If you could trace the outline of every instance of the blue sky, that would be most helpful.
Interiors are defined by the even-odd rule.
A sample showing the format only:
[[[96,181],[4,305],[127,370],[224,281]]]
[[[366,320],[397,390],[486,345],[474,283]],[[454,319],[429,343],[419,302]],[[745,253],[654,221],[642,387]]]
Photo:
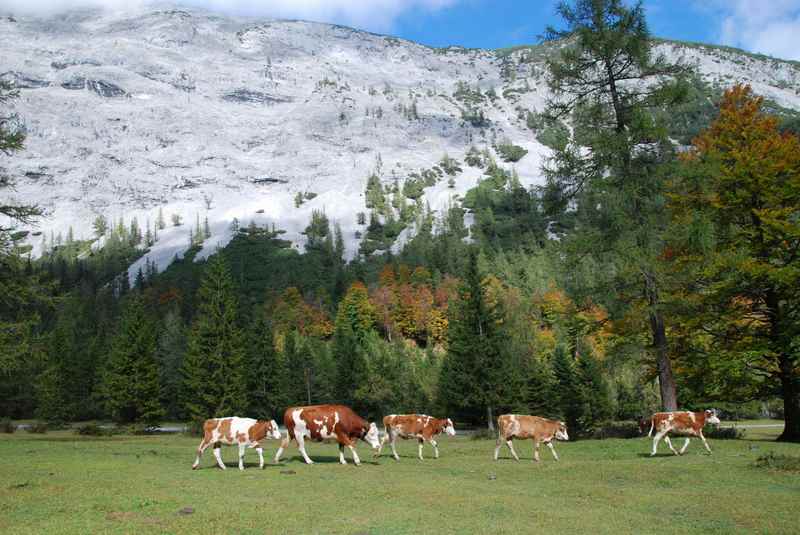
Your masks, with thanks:
[[[434,46],[445,46],[449,44],[480,48],[499,48],[534,42],[547,25],[557,25],[559,20],[555,13],[555,2],[550,1],[512,0],[470,0],[424,14],[407,12],[397,18],[392,34]],[[646,7],[651,31],[656,36],[686,40],[718,42],[720,38],[714,13],[699,8],[698,3],[692,0],[651,1]]]
[[[535,42],[547,25],[559,22],[555,15],[556,0],[167,0],[167,3],[200,7],[226,14],[286,18],[296,18],[343,24],[362,29],[399,36],[433,46],[458,45],[469,47],[498,48]],[[782,58],[800,60],[800,0],[644,0],[652,33],[661,37],[729,45]],[[119,9],[153,3],[153,0],[0,0],[0,13],[46,15],[76,7],[97,6]]]

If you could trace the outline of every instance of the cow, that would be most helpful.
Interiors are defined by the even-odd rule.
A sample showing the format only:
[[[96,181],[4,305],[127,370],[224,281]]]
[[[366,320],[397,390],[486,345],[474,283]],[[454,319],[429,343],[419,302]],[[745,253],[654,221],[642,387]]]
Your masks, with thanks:
[[[690,436],[696,436],[700,438],[708,452],[712,452],[702,432],[703,428],[706,424],[721,424],[715,410],[711,409],[700,412],[681,411],[669,412],[661,412],[653,414],[650,419],[650,429],[648,433],[648,437],[652,436],[653,430],[657,430],[653,442],[651,457],[656,455],[658,443],[664,438],[672,452],[678,455],[683,454],[690,442]],[[688,435],[682,448],[678,452],[674,449],[668,436],[670,432],[682,435]]]
[[[281,434],[276,420],[258,420],[250,418],[230,417],[207,419],[203,424],[204,436],[197,450],[197,456],[192,468],[197,470],[203,452],[209,445],[214,444],[213,452],[219,468],[226,469],[221,457],[220,444],[230,445],[238,443],[239,451],[239,469],[244,470],[243,460],[246,447],[255,448],[259,456],[259,467],[263,469],[264,465],[263,451],[261,441],[265,439],[281,439]]]
[[[296,440],[299,450],[307,464],[313,464],[305,449],[305,439],[320,442],[327,440],[337,440],[339,447],[339,460],[341,464],[347,464],[344,455],[344,447],[347,446],[351,451],[355,465],[360,465],[360,460],[355,448],[356,441],[360,439],[366,441],[375,451],[380,447],[378,428],[374,422],[370,423],[363,419],[347,406],[339,405],[317,405],[307,406],[289,407],[284,414],[284,422],[287,429],[287,434],[275,456],[275,463],[279,462],[283,452],[291,440]]]
[[[451,436],[456,435],[452,420],[448,418],[438,419],[426,415],[408,414],[406,415],[390,415],[383,418],[385,432],[378,451],[376,457],[380,455],[383,447],[386,442],[390,443],[393,456],[395,460],[400,460],[395,447],[395,442],[398,437],[405,439],[414,438],[418,439],[418,458],[423,461],[422,451],[424,442],[428,442],[434,447],[434,458],[439,459],[438,442],[433,438],[443,432]]]
[[[498,430],[498,437],[494,454],[494,460],[497,461],[502,442],[506,443],[516,461],[520,460],[513,446],[512,439],[532,439],[534,443],[534,460],[539,463],[539,443],[544,442],[549,447],[556,461],[560,460],[552,443],[553,439],[564,440],[569,440],[566,426],[564,422],[544,418],[536,416],[508,414],[498,416],[497,420]]]

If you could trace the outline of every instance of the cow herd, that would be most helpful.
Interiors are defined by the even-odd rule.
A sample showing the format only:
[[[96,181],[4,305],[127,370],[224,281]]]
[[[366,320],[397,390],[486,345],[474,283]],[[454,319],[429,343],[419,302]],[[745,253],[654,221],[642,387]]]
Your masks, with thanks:
[[[435,459],[439,457],[438,443],[435,438],[440,434],[455,435],[454,423],[448,418],[439,419],[420,414],[390,415],[383,418],[384,432],[382,439],[376,424],[368,422],[344,404],[289,407],[284,413],[285,437],[281,433],[276,421],[234,417],[218,418],[206,420],[203,427],[204,436],[197,450],[197,455],[192,467],[198,469],[202,453],[212,444],[216,463],[221,469],[225,469],[220,450],[221,444],[238,445],[239,469],[244,470],[244,455],[247,448],[255,449],[259,456],[259,467],[264,468],[262,441],[269,439],[282,440],[274,459],[275,464],[280,462],[281,456],[291,441],[295,441],[305,463],[314,464],[305,448],[305,441],[334,441],[338,444],[340,464],[347,464],[344,453],[345,447],[350,450],[354,464],[359,465],[360,459],[355,448],[358,440],[363,440],[372,448],[376,457],[380,456],[384,445],[389,442],[394,460],[400,460],[395,447],[397,438],[418,440],[418,458],[423,461],[423,445],[427,442],[433,447]],[[553,444],[554,440],[570,440],[564,422],[528,415],[504,414],[497,418],[498,436],[494,452],[494,460],[498,459],[500,450],[504,441],[516,461],[519,457],[514,449],[513,440],[532,439],[534,446],[534,460],[539,462],[539,444],[546,443],[555,460],[559,459]],[[642,421],[642,425],[650,424],[648,438],[655,431],[651,456],[656,454],[658,444],[663,438],[676,456],[682,454],[688,446],[691,436],[699,437],[710,454],[711,450],[702,432],[705,424],[720,424],[715,410],[706,410],[702,412],[675,411],[654,413],[649,420]],[[687,436],[681,451],[674,450],[669,438],[669,433]]]

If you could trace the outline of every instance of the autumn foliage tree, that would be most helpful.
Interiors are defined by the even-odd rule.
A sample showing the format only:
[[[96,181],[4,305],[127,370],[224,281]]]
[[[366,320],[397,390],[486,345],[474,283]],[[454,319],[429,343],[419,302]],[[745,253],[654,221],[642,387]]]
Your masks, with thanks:
[[[682,173],[674,182],[671,195],[675,238],[671,252],[677,267],[691,283],[685,290],[686,300],[694,305],[687,308],[683,321],[712,351],[697,350],[691,355],[695,359],[716,355],[709,364],[726,369],[729,377],[746,375],[761,387],[755,394],[767,395],[779,391],[784,401],[785,429],[779,440],[800,442],[800,171],[800,140],[795,134],[779,132],[777,119],[763,111],[763,98],[755,96],[748,86],[736,86],[724,94],[718,119],[694,141],[692,151],[686,155]]]

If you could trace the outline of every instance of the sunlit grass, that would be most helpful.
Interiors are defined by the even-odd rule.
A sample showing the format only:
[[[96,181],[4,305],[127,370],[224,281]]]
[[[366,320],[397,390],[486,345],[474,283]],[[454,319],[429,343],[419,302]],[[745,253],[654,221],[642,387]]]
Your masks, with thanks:
[[[236,453],[232,447],[222,450],[229,470],[214,469],[212,452],[207,451],[199,471],[190,470],[198,439],[181,436],[126,436],[83,438],[63,430],[39,436],[23,432],[0,436],[0,533],[526,533],[537,532],[634,533],[670,532],[719,533],[744,532],[797,533],[800,474],[757,468],[754,460],[770,451],[778,455],[800,455],[800,446],[756,440],[710,440],[714,453],[709,457],[696,439],[683,457],[673,457],[663,444],[660,456],[649,458],[650,440],[643,439],[569,442],[556,445],[562,460],[556,464],[545,447],[540,464],[532,463],[532,444],[526,441],[515,445],[523,460],[516,464],[503,446],[499,463],[491,460],[495,442],[458,437],[440,439],[441,459],[416,460],[416,443],[401,442],[399,463],[384,455],[376,464],[365,444],[359,447],[363,466],[340,466],[335,445],[310,444],[309,453],[319,463],[306,467],[292,444],[287,462],[258,471],[256,454],[249,450],[244,474],[235,469]],[[761,438],[774,437],[781,429],[760,429]],[[270,441],[264,453],[271,458],[278,444]],[[192,514],[179,514],[185,506],[194,509]]]

